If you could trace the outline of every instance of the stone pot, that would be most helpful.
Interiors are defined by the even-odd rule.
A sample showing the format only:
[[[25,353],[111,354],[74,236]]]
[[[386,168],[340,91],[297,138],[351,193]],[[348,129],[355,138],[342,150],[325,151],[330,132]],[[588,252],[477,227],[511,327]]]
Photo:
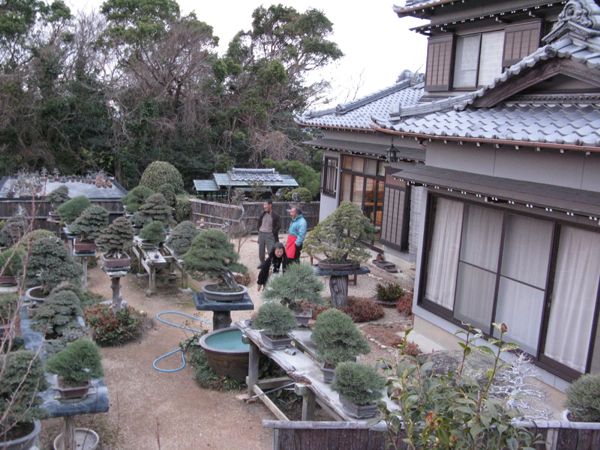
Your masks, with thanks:
[[[330,365],[331,364],[325,363],[320,366],[320,367],[323,374],[323,381],[328,384],[332,383],[335,373],[335,368]]]
[[[360,267],[360,263],[355,261],[349,261],[339,262],[335,261],[323,260],[318,263],[319,268],[324,270],[339,271],[347,271],[356,270]]]
[[[288,336],[271,336],[267,334],[263,331],[261,331],[261,337],[264,344],[266,348],[273,350],[282,350],[286,348],[291,345],[292,338]]]
[[[241,285],[239,286],[240,290],[235,292],[229,292],[220,290],[215,287],[220,285],[210,284],[202,287],[202,292],[204,296],[205,300],[209,301],[222,302],[241,302],[244,298],[248,291],[246,287]]]
[[[63,382],[61,376],[58,379],[58,386],[55,387],[55,390],[60,393],[61,400],[68,400],[79,399],[84,398],[88,394],[91,384],[89,379],[85,385],[75,386],[65,386]]]
[[[76,450],[93,450],[97,448],[99,444],[99,437],[97,433],[93,430],[84,428],[75,428],[74,432],[75,436]],[[63,435],[61,432],[54,440],[53,445],[54,450],[63,450],[64,446]]]
[[[26,435],[7,441],[0,441],[0,449],[5,450],[28,450],[34,447],[35,444],[41,431],[41,423],[39,420],[35,420],[31,425],[30,431]]]
[[[378,408],[377,404],[359,405],[354,403],[343,394],[339,393],[339,398],[343,408],[346,413],[352,417],[358,419],[368,419],[372,418],[376,416],[378,412]]]

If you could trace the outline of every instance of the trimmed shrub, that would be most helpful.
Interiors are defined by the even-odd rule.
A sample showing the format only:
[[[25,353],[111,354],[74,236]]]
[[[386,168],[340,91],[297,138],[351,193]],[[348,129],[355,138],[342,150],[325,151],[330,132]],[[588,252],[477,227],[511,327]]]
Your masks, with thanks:
[[[68,341],[72,341],[86,334],[78,322],[77,318],[83,316],[80,300],[74,292],[70,290],[62,290],[50,295],[47,300],[40,305],[36,310],[32,327],[35,330],[45,334],[47,339],[62,339]]]
[[[165,198],[167,202],[167,204],[173,208],[175,208],[177,199],[175,190],[172,185],[168,184],[164,184],[159,187],[159,188],[157,192],[162,194]]]
[[[132,307],[123,308],[115,313],[108,305],[100,304],[86,308],[84,313],[86,322],[92,331],[92,337],[97,344],[101,346],[112,346],[121,345],[134,340],[140,337],[142,333],[143,321],[144,317]]]
[[[0,253],[0,275],[5,276],[12,276],[19,277],[23,270],[23,261],[25,257],[25,253],[22,247],[18,246],[14,246],[1,252]]]
[[[21,215],[16,215],[7,219],[4,225],[0,231],[0,246],[10,247],[19,242],[25,234],[28,227],[28,223],[26,218]]]
[[[334,380],[332,384],[332,388],[357,405],[365,405],[372,404],[381,398],[383,394],[382,391],[385,386],[385,379],[373,368],[367,365],[351,362],[342,362],[336,367]]]
[[[311,304],[319,304],[323,303],[321,292],[324,288],[323,284],[315,274],[313,268],[308,264],[291,264],[281,276],[275,277],[269,282],[262,296],[267,300],[280,300],[282,304],[293,310],[302,309],[300,303],[303,299]]]
[[[127,194],[123,199],[123,203],[129,213],[133,213],[137,211],[141,205],[145,202],[148,197],[154,193],[154,191],[146,186],[138,185],[131,190]]]
[[[51,204],[54,209],[61,205],[69,200],[69,188],[65,185],[60,185],[46,196],[46,200]]]
[[[100,236],[96,239],[96,243],[100,249],[104,252],[106,257],[114,257],[123,254],[131,248],[133,243],[133,237],[134,233],[131,224],[127,218],[123,217],[120,217],[116,219],[100,233]]]
[[[77,196],[60,205],[57,209],[57,212],[61,219],[64,223],[69,224],[76,220],[86,208],[88,208],[91,204],[90,200],[84,196]]]
[[[176,198],[175,212],[174,213],[176,222],[180,223],[181,222],[190,220],[192,211],[191,202],[189,198],[185,195],[178,195]]]
[[[140,232],[139,236],[143,241],[148,242],[157,246],[161,243],[165,241],[166,235],[164,225],[161,221],[152,221],[144,226]]]
[[[172,217],[172,209],[168,204],[164,196],[159,193],[155,193],[146,199],[143,205],[140,206],[138,212],[146,222],[150,220],[163,222],[165,224],[170,224]]]
[[[285,194],[285,200],[289,201],[302,202],[312,202],[313,196],[310,190],[304,187],[299,187],[294,189],[293,189]]]
[[[377,283],[376,288],[376,297],[379,301],[391,303],[395,303],[404,293],[404,291],[398,283],[391,283],[385,284]]]
[[[59,375],[67,385],[80,385],[85,382],[93,379],[102,377],[104,373],[101,362],[101,355],[98,347],[91,341],[87,339],[80,339],[71,343],[63,350],[56,354],[46,362],[46,369],[50,372]]]
[[[296,326],[296,320],[292,312],[286,307],[277,303],[265,303],[260,307],[256,316],[252,323],[252,327],[256,329],[262,329],[264,333],[273,336],[284,336]]]
[[[191,221],[183,221],[176,226],[172,231],[167,241],[167,245],[179,256],[184,255],[189,249],[194,239],[198,234],[199,232]]]
[[[600,422],[600,374],[585,374],[571,384],[567,390],[567,399],[565,405],[570,411],[573,420],[585,422]]]
[[[62,281],[71,281],[78,286],[82,271],[81,266],[74,261],[60,240],[55,237],[51,238],[43,238],[38,240],[33,243],[30,256],[28,262],[27,277],[26,281],[28,286],[42,285],[44,293],[48,293]]]
[[[79,217],[71,224],[70,231],[74,234],[79,235],[82,241],[93,242],[97,239],[100,234],[101,230],[107,226],[109,221],[109,215],[106,209],[97,205],[91,205],[83,211]]]
[[[169,163],[164,161],[154,161],[146,167],[141,177],[139,184],[147,187],[157,192],[161,185],[167,184],[172,185],[176,192],[182,192],[184,187],[183,179],[181,174],[176,167]]]
[[[352,360],[361,354],[366,354],[370,352],[370,348],[366,339],[352,320],[351,317],[336,309],[332,308],[320,314],[316,320],[312,336],[313,341],[316,346],[317,352],[321,360],[333,366],[337,366],[340,362],[348,361]]]
[[[384,308],[370,299],[358,298],[348,298],[348,305],[343,308],[343,312],[349,315],[355,323],[360,323],[367,322],[379,319],[384,316]]]

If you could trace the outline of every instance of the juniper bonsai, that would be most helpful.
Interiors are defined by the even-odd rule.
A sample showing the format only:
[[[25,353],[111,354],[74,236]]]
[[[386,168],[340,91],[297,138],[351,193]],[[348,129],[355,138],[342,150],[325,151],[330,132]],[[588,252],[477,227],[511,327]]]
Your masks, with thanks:
[[[69,290],[63,290],[51,294],[45,302],[38,307],[35,313],[33,325],[33,329],[45,334],[46,339],[63,339],[67,341],[76,339],[85,335],[85,332],[78,321],[78,317],[82,317],[83,313],[80,300],[74,292]]]
[[[308,233],[304,244],[304,248],[308,254],[314,256],[322,254],[331,262],[346,262],[350,261],[359,262],[366,261],[371,255],[366,249],[364,243],[372,240],[375,233],[375,228],[357,205],[349,202],[343,202],[335,211]]]
[[[48,293],[57,285],[63,281],[70,281],[77,285],[82,274],[81,266],[74,261],[60,240],[54,236],[37,240],[31,245],[31,253],[28,260],[26,283],[30,287],[41,283],[44,295]]]
[[[280,300],[282,304],[295,311],[301,309],[300,301],[305,300],[312,304],[321,304],[323,301],[320,294],[323,289],[323,284],[316,276],[311,266],[307,264],[291,264],[281,276],[273,278],[268,284],[263,296],[266,300]]]
[[[0,246],[9,247],[19,242],[26,232],[28,227],[28,221],[24,216],[19,214],[11,217],[4,223],[4,225],[0,231]]]
[[[166,244],[174,251],[177,256],[184,255],[189,249],[194,239],[198,234],[199,232],[191,221],[183,221],[173,229]]]
[[[83,211],[79,217],[73,222],[69,228],[72,233],[80,236],[81,241],[88,242],[94,242],[99,237],[101,230],[108,225],[109,217],[108,211],[102,207],[97,205],[91,205]]]
[[[133,229],[130,222],[124,217],[120,217],[116,219],[101,232],[99,237],[96,239],[96,243],[100,249],[104,252],[105,257],[114,258],[119,258],[125,255],[127,251],[131,248],[133,239]]]
[[[101,362],[101,355],[98,346],[88,339],[80,339],[71,343],[62,351],[55,355],[47,361],[46,367],[49,372],[59,375],[65,384],[73,386],[82,384],[93,379],[103,377],[103,370]]]
[[[77,196],[60,205],[57,209],[57,212],[62,222],[69,224],[76,220],[86,208],[88,208],[91,204],[90,200],[84,196]]]
[[[60,185],[46,196],[46,200],[51,204],[52,208],[56,209],[56,208],[69,200],[69,188],[65,185]]]
[[[140,238],[145,242],[153,244],[157,246],[165,241],[166,236],[163,222],[154,220],[143,227],[139,235]]]
[[[184,187],[183,178],[181,174],[176,167],[169,163],[164,161],[154,161],[146,167],[141,177],[139,184],[147,187],[157,192],[161,185],[168,184],[172,185],[176,192],[182,192]]]
[[[260,307],[256,316],[252,323],[253,328],[257,329],[261,329],[267,334],[271,336],[284,336],[292,330],[296,325],[296,320],[292,312],[283,305],[275,303],[265,303]]]
[[[226,234],[220,230],[208,229],[200,232],[194,239],[190,248],[183,258],[185,267],[188,271],[195,272],[200,272],[210,277],[216,278],[220,278],[227,287],[232,290],[238,290],[239,287],[233,276],[232,272],[246,273],[246,267],[238,262],[239,258],[239,254],[234,250],[234,246],[229,240]]]
[[[154,192],[153,190],[146,186],[138,185],[131,190],[123,199],[123,203],[129,213],[133,213],[137,211],[140,207]]]
[[[143,205],[141,205],[138,211],[144,220],[160,221],[165,224],[169,224],[172,216],[172,208],[168,205],[167,201],[163,195],[159,193],[155,193],[146,199]]]

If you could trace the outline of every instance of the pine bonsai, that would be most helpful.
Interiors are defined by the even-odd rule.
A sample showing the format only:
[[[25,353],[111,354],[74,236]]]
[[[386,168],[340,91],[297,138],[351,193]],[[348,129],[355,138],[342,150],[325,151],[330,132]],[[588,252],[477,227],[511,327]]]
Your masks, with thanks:
[[[182,192],[184,187],[183,179],[180,172],[170,163],[162,161],[154,161],[146,167],[141,177],[139,184],[147,187],[157,192],[161,185],[167,184],[172,185],[177,193]]]
[[[354,362],[342,362],[336,367],[334,380],[331,387],[356,405],[371,405],[382,397],[382,391],[385,386],[385,379],[372,367]]]
[[[566,392],[567,396],[566,405],[574,420],[585,422],[600,422],[600,374],[585,374],[570,385]]]
[[[307,301],[312,304],[321,304],[323,301],[320,294],[323,289],[323,284],[316,276],[311,266],[307,264],[291,264],[281,276],[275,277],[269,282],[263,296],[267,300],[280,300],[282,304],[295,311],[300,310],[302,300]]]
[[[296,325],[296,320],[292,312],[283,305],[275,303],[265,303],[260,307],[256,316],[252,323],[252,327],[256,329],[262,329],[265,334],[276,337],[284,336],[292,330]]]
[[[28,222],[26,218],[22,215],[16,215],[9,218],[4,224],[4,225],[0,231],[0,246],[9,247],[19,242],[26,232],[28,227]]]
[[[28,286],[33,286],[37,284],[41,284],[43,293],[47,294],[62,281],[71,281],[78,286],[82,271],[81,266],[74,261],[60,240],[55,237],[39,239],[32,244],[30,256],[28,262],[27,275],[26,282]]]
[[[317,318],[313,332],[312,338],[316,346],[317,352],[322,361],[333,367],[337,366],[339,363],[352,360],[361,354],[366,354],[370,352],[370,348],[367,341],[358,328],[349,316],[336,309],[332,308],[320,314]]]
[[[23,262],[25,257],[25,253],[21,246],[16,245],[1,252],[0,253],[0,276],[13,276],[17,277],[20,276],[23,270]]]
[[[183,221],[174,228],[170,234],[167,244],[175,253],[178,256],[184,255],[189,249],[194,239],[198,234],[199,232],[191,221]]]
[[[38,240],[45,238],[56,238],[56,234],[48,230],[42,229],[37,229],[26,233],[21,240],[19,244],[19,247],[26,252],[28,252],[30,247]]]
[[[173,186],[169,184],[164,184],[159,187],[158,192],[159,193],[163,194],[167,202],[167,204],[173,208],[176,206],[176,192]]]
[[[83,211],[79,217],[73,222],[69,228],[72,233],[78,235],[83,242],[94,242],[100,234],[100,231],[108,225],[109,217],[108,211],[102,207],[97,205],[91,205]]]
[[[190,248],[183,258],[185,267],[189,271],[194,271],[203,273],[210,277],[217,278],[221,278],[222,282],[230,289],[236,291],[239,287],[234,278],[232,272],[246,273],[246,267],[238,262],[239,255],[225,233],[219,230],[209,229],[200,232],[194,239]]]
[[[83,312],[81,308],[81,301],[73,291],[69,290],[61,290],[50,295],[47,300],[38,307],[35,313],[33,325],[33,329],[45,334],[46,339],[63,339],[69,341],[84,336],[85,332],[78,321],[78,317],[83,317]]]
[[[131,224],[134,229],[139,231],[145,224],[150,222],[150,219],[146,220],[141,214],[139,211],[134,212],[130,218],[130,220]]]
[[[71,386],[75,386],[83,384],[93,379],[103,377],[103,370],[101,362],[101,356],[98,346],[88,339],[80,339],[69,344],[66,349],[58,353],[47,361],[46,367],[49,372],[57,374],[61,377],[64,384]]]
[[[53,209],[57,209],[56,208],[69,200],[69,188],[65,185],[60,185],[46,196],[46,200],[50,203]]]
[[[137,211],[142,204],[146,201],[146,199],[154,193],[154,191],[146,186],[138,185],[131,190],[123,199],[123,203],[129,213],[133,213]]]
[[[166,235],[163,222],[154,220],[143,227],[139,235],[140,238],[144,241],[157,246],[165,241]]]
[[[357,205],[349,202],[343,202],[335,211],[308,233],[303,247],[309,255],[315,256],[321,254],[325,255],[329,262],[364,262],[370,257],[370,253],[366,250],[364,243],[372,240],[375,232],[375,228]]]
[[[138,211],[144,220],[160,221],[165,224],[170,223],[172,215],[172,209],[168,204],[164,196],[158,192],[148,197],[144,203],[139,209]]]
[[[133,239],[133,229],[129,221],[124,217],[120,217],[116,219],[100,233],[100,236],[96,239],[96,243],[104,253],[105,257],[114,258],[122,258],[131,247]]]
[[[88,208],[91,204],[90,200],[84,196],[78,196],[69,200],[61,205],[57,208],[57,212],[62,222],[69,224],[76,220],[86,208]]]

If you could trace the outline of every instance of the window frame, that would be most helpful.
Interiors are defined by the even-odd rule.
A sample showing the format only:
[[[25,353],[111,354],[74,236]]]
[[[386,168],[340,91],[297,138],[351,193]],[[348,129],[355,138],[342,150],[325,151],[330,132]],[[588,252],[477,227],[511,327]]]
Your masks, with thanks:
[[[500,57],[500,62],[501,68],[503,68],[504,54],[504,46],[506,35],[506,30],[502,28],[488,30],[456,35],[453,51],[452,78],[451,89],[455,91],[468,91],[481,88],[484,85],[480,83],[483,35],[491,33],[503,32],[502,51]],[[461,39],[469,38],[470,37],[478,37],[478,50],[476,60],[476,66],[475,83],[474,85],[455,87],[456,80],[456,72],[459,66],[459,62],[457,58],[457,49]]]
[[[337,194],[339,158],[335,157],[325,156],[323,164],[323,174],[322,193],[327,196],[336,197]]]

